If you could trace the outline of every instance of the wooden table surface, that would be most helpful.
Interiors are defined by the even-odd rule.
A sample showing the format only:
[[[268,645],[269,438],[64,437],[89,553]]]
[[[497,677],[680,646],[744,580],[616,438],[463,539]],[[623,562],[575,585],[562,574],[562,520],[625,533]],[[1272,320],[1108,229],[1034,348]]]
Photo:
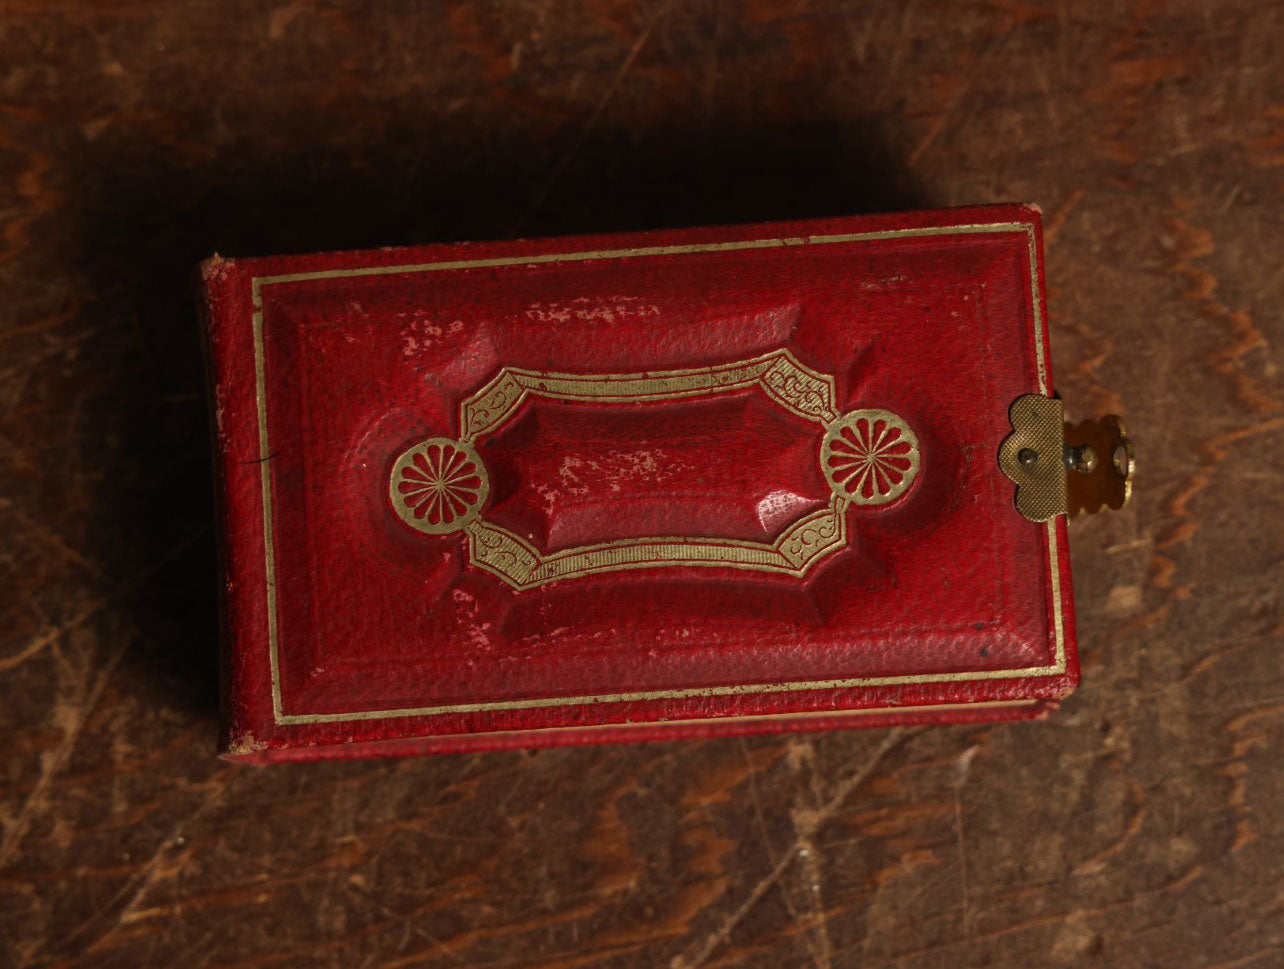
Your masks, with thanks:
[[[1284,69],[1284,6],[1259,2],[880,2],[725,0],[490,3],[0,0],[0,965],[87,967],[868,967],[1077,966],[1250,969],[1284,966],[1284,376]],[[1117,410],[1131,423],[1141,467],[1131,508],[1071,523],[1085,683],[1051,721],[251,769],[216,760],[216,603],[206,408],[188,271],[200,257],[836,214],[1004,200],[1034,201],[1045,207],[1054,363],[1072,417]]]

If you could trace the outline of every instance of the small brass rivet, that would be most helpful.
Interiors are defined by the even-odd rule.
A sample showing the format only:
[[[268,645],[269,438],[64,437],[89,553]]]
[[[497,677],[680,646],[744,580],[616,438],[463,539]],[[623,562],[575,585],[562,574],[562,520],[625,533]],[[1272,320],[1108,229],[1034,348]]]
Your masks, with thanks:
[[[1018,453],[1017,458],[1022,467],[1029,469],[1034,467],[1038,460],[1038,452],[1030,448],[1022,448]]]
[[[1127,449],[1121,445],[1115,448],[1113,454],[1113,464],[1115,472],[1120,478],[1128,478],[1130,471],[1130,458]]]
[[[1092,473],[1097,468],[1097,456],[1095,450],[1089,445],[1085,444],[1077,447],[1067,449],[1067,463],[1070,469],[1086,474]]]

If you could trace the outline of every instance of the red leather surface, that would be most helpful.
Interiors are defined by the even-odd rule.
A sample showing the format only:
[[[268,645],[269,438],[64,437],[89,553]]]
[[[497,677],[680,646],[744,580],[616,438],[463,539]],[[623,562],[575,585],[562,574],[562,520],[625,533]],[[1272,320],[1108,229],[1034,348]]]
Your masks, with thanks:
[[[211,260],[201,270],[208,308],[212,393],[221,468],[226,582],[227,752],[253,760],[358,755],[900,722],[1036,715],[1078,679],[1065,525],[1039,526],[1018,516],[996,458],[1013,398],[1051,390],[1036,210],[1007,206],[868,218],[247,260]],[[833,381],[837,412],[877,407],[901,416],[917,438],[921,465],[907,492],[885,505],[846,508],[846,543],[800,575],[726,566],[625,567],[520,589],[476,563],[464,533],[423,535],[391,509],[388,480],[397,456],[423,439],[462,437],[460,406],[508,367],[541,374],[608,375],[707,370],[781,351]],[[490,484],[482,515],[543,554],[662,535],[768,545],[798,519],[827,508],[832,498],[818,455],[825,429],[755,385],[697,396],[646,400],[560,400],[532,392],[502,424],[473,441]]]

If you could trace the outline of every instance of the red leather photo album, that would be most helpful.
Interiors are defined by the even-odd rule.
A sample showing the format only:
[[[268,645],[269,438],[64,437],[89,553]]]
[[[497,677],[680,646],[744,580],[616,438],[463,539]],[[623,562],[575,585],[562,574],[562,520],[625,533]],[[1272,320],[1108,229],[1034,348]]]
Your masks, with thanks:
[[[224,585],[225,756],[256,762],[1038,716],[1078,681],[1065,515],[1034,521],[1016,508],[1014,479],[999,463],[1019,402],[1053,395],[1038,210],[1014,205],[871,217],[251,259],[213,258],[201,266],[216,443]]]

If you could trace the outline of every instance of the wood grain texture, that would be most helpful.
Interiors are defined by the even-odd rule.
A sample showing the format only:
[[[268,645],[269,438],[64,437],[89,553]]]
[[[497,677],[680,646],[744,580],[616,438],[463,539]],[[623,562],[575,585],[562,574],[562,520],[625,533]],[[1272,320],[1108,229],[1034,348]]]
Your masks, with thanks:
[[[1256,2],[859,4],[708,0],[685,3],[171,3],[7,0],[0,7],[0,966],[187,966],[934,967],[1061,965],[1259,969],[1283,964],[1284,632],[1284,384],[1280,370],[1284,179],[1284,8]],[[1072,524],[1084,685],[1050,722],[249,769],[216,761],[215,606],[208,438],[189,267],[204,256],[785,218],[1014,199],[1045,206],[1054,364],[1071,419],[1114,408],[1130,421],[1142,469],[1131,509]]]

